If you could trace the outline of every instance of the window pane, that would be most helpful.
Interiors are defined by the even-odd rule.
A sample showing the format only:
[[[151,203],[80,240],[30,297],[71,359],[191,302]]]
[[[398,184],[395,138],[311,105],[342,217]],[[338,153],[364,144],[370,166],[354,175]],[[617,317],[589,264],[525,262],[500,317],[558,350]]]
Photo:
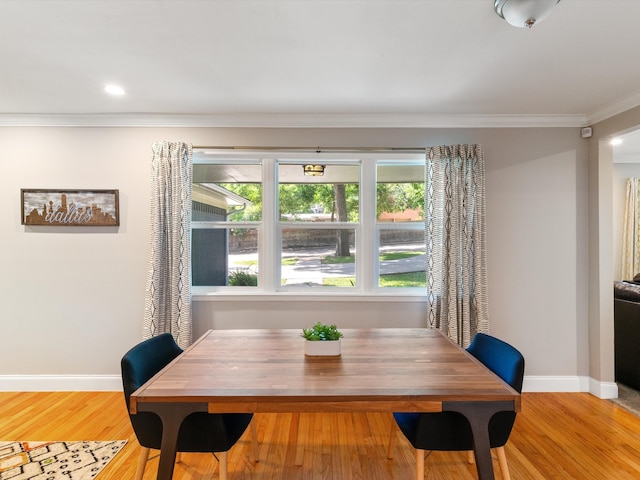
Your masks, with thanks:
[[[193,187],[192,191],[193,209],[193,221],[260,221],[262,217],[262,194],[261,165],[257,164],[195,164],[193,168]]]
[[[211,228],[203,229],[197,228],[192,230],[192,286],[257,286],[258,262],[258,236],[257,229],[251,228]]]
[[[416,165],[407,165],[379,164],[377,168],[376,211],[378,222],[422,222],[424,218],[424,164]]]
[[[305,164],[283,164],[278,165],[278,205],[281,222],[359,222],[359,165],[319,165],[323,170],[323,174],[314,176],[305,175],[304,170]]]
[[[423,230],[383,229],[380,232],[380,249],[379,254],[380,268],[379,287],[426,287],[426,251]]]
[[[380,275],[378,285],[382,287],[426,287],[426,274],[425,245],[423,224],[424,218],[424,163],[400,164],[388,162],[377,165],[376,210],[378,224],[385,223],[420,224],[421,228],[381,228],[379,242]]]
[[[352,287],[356,286],[355,265],[356,258],[354,249],[355,241],[355,229],[293,229],[287,228],[282,230],[282,249],[281,286],[319,287],[327,286],[340,287]]]

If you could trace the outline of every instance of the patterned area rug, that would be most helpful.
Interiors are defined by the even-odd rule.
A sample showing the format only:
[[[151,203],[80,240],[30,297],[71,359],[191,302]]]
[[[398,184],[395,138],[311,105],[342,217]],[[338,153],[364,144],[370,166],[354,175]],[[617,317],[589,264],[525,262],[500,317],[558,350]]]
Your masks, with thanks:
[[[0,479],[15,480],[89,480],[95,478],[125,445],[127,440],[113,441],[52,442],[37,442],[33,441],[17,442],[0,442]]]

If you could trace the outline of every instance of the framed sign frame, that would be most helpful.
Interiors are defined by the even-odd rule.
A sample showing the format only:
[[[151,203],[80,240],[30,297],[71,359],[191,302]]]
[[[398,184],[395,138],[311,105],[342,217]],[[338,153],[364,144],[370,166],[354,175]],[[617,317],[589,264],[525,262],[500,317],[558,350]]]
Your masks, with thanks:
[[[55,226],[119,226],[119,193],[118,189],[106,190],[71,190],[49,189],[21,189],[21,224],[26,225]]]

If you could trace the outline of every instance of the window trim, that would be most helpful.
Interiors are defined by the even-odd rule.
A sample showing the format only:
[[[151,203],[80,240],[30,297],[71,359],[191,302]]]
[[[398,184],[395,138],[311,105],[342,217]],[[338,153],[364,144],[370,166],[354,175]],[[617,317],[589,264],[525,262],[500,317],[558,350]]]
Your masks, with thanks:
[[[261,165],[262,179],[262,220],[254,222],[192,222],[192,229],[203,228],[256,228],[258,232],[258,287],[210,286],[192,286],[192,297],[196,300],[251,298],[261,299],[270,298],[278,299],[293,298],[297,301],[303,299],[311,300],[319,298],[385,300],[389,297],[395,299],[422,299],[426,294],[424,287],[378,287],[380,264],[378,259],[380,244],[380,231],[385,229],[414,230],[424,230],[424,224],[411,223],[401,224],[377,222],[376,209],[377,166],[382,165],[425,165],[424,153],[390,152],[381,153],[363,152],[313,154],[309,152],[265,151],[240,152],[236,150],[207,152],[194,148],[194,164],[248,164]],[[348,164],[359,165],[359,207],[358,222],[333,222],[323,225],[301,222],[281,222],[277,216],[278,164],[295,164],[300,162],[309,162],[340,165]],[[314,288],[290,286],[281,286],[281,233],[283,228],[335,229],[336,226],[355,230],[356,240],[356,277],[359,281],[355,287],[330,287]],[[280,252],[276,256],[268,253]]]

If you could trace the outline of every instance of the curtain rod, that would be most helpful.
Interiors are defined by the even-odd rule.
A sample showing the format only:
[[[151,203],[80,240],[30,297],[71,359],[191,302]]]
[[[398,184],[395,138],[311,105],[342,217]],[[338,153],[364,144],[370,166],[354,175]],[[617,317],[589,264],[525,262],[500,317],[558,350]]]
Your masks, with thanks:
[[[346,153],[368,152],[377,153],[425,153],[426,148],[400,147],[319,147],[275,147],[271,146],[267,147],[245,146],[195,146],[194,144],[193,149],[208,150],[234,150],[257,151],[278,151],[301,152],[308,152],[321,153],[325,152]]]

